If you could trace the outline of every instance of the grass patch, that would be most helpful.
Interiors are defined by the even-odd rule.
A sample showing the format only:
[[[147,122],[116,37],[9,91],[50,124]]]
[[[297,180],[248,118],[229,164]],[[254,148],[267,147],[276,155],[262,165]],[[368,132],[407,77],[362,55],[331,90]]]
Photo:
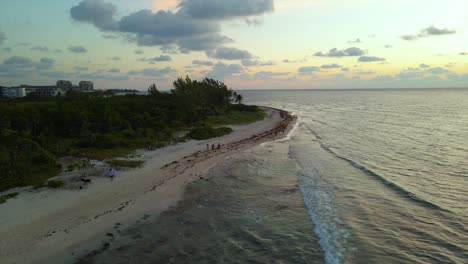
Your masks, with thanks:
[[[138,160],[124,160],[114,159],[106,162],[110,164],[113,166],[119,167],[123,167],[136,168],[142,166],[144,163],[144,161]]]
[[[202,140],[219,137],[226,135],[232,132],[232,129],[227,127],[214,128],[210,127],[200,127],[192,130],[187,134],[187,136],[193,139],[198,140]]]
[[[8,194],[0,196],[0,204],[4,203],[9,199],[16,197],[19,194],[17,193],[11,193],[9,194]]]
[[[210,116],[205,119],[203,123],[209,126],[225,125],[232,124],[247,124],[263,120],[266,116],[265,112],[258,108],[254,111],[231,111],[225,114],[221,115],[214,116]]]
[[[64,184],[64,182],[59,180],[49,180],[51,181],[47,181],[47,186],[51,188],[59,188],[63,186]]]

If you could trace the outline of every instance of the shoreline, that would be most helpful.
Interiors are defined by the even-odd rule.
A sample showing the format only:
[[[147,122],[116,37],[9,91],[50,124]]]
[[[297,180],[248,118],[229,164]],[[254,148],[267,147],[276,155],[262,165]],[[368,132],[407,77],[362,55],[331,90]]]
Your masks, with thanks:
[[[2,263],[66,263],[76,261],[76,257],[92,253],[94,249],[102,246],[103,241],[115,225],[124,228],[144,217],[156,216],[173,206],[182,198],[187,186],[195,181],[204,179],[208,170],[231,155],[251,148],[264,142],[281,138],[287,134],[295,120],[294,116],[283,110],[264,107],[268,115],[264,120],[247,125],[231,126],[234,132],[223,137],[200,141],[191,141],[170,146],[150,152],[144,152],[148,159],[142,168],[124,170],[113,182],[103,177],[93,179],[93,184],[82,190],[43,190],[36,192],[26,191],[0,207],[2,214],[0,221],[0,233],[3,239],[0,243],[0,259]],[[223,143],[223,148],[206,151],[205,145]]]

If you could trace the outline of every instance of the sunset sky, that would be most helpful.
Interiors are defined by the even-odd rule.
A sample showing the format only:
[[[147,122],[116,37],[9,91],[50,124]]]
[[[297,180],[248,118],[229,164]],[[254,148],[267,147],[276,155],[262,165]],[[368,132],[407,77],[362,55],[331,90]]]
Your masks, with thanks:
[[[210,77],[225,81],[228,86],[235,89],[346,88],[468,87],[468,0],[395,0],[391,1],[361,0],[348,1],[334,0],[93,0],[0,0],[0,86],[10,86],[24,84],[53,84],[61,78],[76,83],[81,80],[94,80],[97,89],[126,88],[145,90],[152,82],[162,89],[168,89],[175,77],[188,75],[193,78]]]

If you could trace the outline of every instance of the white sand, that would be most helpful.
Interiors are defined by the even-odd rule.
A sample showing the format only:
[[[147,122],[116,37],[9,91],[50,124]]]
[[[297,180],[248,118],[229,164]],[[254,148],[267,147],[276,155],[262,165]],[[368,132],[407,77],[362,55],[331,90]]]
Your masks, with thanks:
[[[274,131],[261,136],[253,137],[278,126],[282,119],[277,110],[268,110],[268,117],[262,121],[249,125],[232,127],[234,132],[224,137],[203,141],[192,141],[167,147],[146,153],[150,157],[142,168],[120,172],[119,176],[112,182],[106,177],[94,178],[92,184],[82,190],[43,190],[38,192],[24,191],[18,197],[0,205],[0,263],[69,263],[75,261],[77,256],[85,254],[96,247],[107,232],[111,232],[117,222],[124,227],[142,218],[145,214],[156,215],[176,204],[182,197],[186,185],[200,178],[209,168],[227,158],[231,154],[248,149],[258,144],[277,137]],[[221,150],[207,152],[205,146],[218,143],[225,144]],[[283,136],[279,132],[277,136]]]

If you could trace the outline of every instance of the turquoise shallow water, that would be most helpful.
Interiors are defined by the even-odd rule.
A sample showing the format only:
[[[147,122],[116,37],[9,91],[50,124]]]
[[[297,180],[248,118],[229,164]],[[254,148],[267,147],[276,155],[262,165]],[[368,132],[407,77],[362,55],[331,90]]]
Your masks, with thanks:
[[[117,230],[116,237],[107,250],[83,259],[80,263],[467,263],[468,255],[468,113],[468,90],[384,90],[380,91],[251,91],[243,92],[247,102],[276,107],[295,112],[299,117],[297,125],[286,139],[260,145],[251,150],[231,158],[213,168],[208,179],[200,180],[189,187],[183,201],[158,217],[147,216],[129,229]]]

